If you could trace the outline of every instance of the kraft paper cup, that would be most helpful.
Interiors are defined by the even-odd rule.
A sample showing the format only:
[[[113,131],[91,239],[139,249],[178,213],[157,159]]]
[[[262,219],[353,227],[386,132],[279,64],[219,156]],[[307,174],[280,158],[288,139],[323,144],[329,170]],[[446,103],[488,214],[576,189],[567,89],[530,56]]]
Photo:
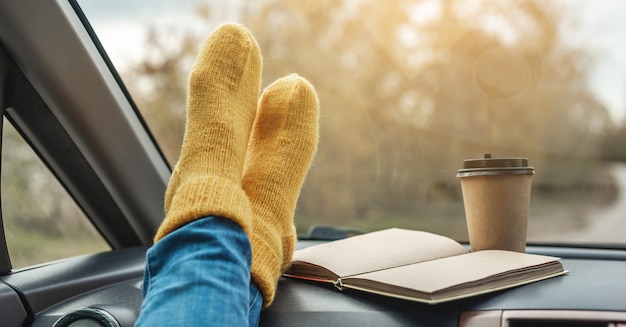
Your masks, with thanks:
[[[487,153],[484,158],[464,160],[463,169],[458,170],[457,178],[460,177],[470,244],[472,251],[493,249],[525,252],[528,216],[530,203],[533,167],[529,167],[527,158],[493,158]]]

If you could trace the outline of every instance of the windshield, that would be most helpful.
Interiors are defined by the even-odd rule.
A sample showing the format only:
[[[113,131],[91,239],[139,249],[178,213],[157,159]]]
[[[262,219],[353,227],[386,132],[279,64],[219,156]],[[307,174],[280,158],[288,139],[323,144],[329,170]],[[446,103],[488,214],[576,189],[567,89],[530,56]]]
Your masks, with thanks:
[[[319,150],[300,197],[296,213],[297,230],[304,236],[312,226],[323,225],[372,231],[393,226],[430,231],[461,240],[468,240],[460,183],[456,175],[464,159],[481,157],[488,152],[499,157],[527,157],[534,171],[528,231],[528,242],[626,245],[626,128],[624,115],[626,107],[626,23],[621,14],[626,12],[626,2],[615,0],[572,1],[386,0],[302,1],[298,0],[200,1],[82,0],[78,1],[172,166],[176,162],[183,135],[187,78],[200,42],[220,23],[236,21],[245,24],[258,39],[264,58],[264,85],[294,71],[313,82],[319,94],[321,110]]]

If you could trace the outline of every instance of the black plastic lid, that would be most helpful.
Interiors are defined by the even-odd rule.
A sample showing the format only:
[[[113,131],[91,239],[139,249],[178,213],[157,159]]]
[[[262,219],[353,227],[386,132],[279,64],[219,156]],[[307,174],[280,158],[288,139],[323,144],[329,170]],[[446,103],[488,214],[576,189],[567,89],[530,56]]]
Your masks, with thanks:
[[[462,177],[491,175],[514,174],[534,174],[534,168],[528,166],[528,159],[519,157],[492,158],[491,154],[487,153],[483,158],[477,159],[470,159],[464,160],[463,168],[458,170],[457,177]]]

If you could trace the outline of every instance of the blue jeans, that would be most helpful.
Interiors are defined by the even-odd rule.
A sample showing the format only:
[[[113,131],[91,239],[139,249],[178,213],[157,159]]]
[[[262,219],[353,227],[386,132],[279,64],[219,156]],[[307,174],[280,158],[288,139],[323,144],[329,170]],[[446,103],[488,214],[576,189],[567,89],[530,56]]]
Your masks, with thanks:
[[[230,220],[218,217],[207,217],[190,223],[167,235],[148,250],[143,288],[144,300],[135,326],[258,326],[263,297],[250,277],[251,255],[251,246],[247,236],[239,226]]]

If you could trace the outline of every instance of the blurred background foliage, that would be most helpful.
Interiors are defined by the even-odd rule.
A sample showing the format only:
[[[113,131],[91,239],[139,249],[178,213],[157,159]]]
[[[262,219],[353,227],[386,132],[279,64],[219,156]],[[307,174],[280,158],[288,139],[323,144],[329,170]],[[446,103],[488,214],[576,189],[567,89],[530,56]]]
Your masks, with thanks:
[[[108,250],[110,246],[105,242],[56,178],[39,159],[35,153],[5,118],[3,123],[2,136],[2,165],[1,169],[2,213],[3,223],[13,268],[21,268],[31,265],[69,257],[71,256]]]
[[[554,2],[534,0],[514,1],[390,0],[385,1],[323,0],[255,0],[242,3],[235,16],[252,31],[261,46],[264,62],[264,85],[295,71],[316,85],[321,105],[320,147],[297,206],[296,221],[300,234],[315,224],[356,227],[367,230],[396,226],[432,231],[462,240],[467,239],[459,182],[454,175],[464,159],[480,157],[488,151],[495,156],[524,156],[536,168],[528,239],[557,241],[564,230],[586,228],[589,210],[613,204],[619,193],[614,174],[610,173],[608,162],[626,161],[626,124],[612,120],[607,109],[589,89],[589,73],[599,55],[592,49],[566,41],[563,19],[576,20]],[[220,1],[199,4],[195,12],[205,28],[186,29],[165,24],[150,26],[144,45],[145,56],[118,70],[171,165],[176,163],[184,130],[187,76],[206,33],[223,21],[224,7]],[[37,249],[42,239],[49,245],[65,237],[60,231],[73,223],[84,239],[93,239],[96,232],[83,225],[80,210],[64,204],[72,199],[61,200],[61,186],[52,186],[52,176],[43,178],[36,172],[34,155],[23,155],[24,144],[6,145],[19,136],[5,132],[2,174],[17,181],[3,184],[3,206],[6,224],[16,226],[8,237],[17,245],[34,233],[41,236],[28,248]],[[10,206],[26,198],[34,199],[37,205]],[[41,194],[51,195],[52,201],[42,200]],[[100,239],[94,249],[106,247]],[[31,250],[25,257],[35,256]]]
[[[492,1],[474,2],[475,8],[460,7],[458,1],[440,0],[432,11],[433,1],[391,0],[382,5],[379,1],[328,1],[263,0],[247,2],[241,6],[240,21],[250,29],[259,42],[264,57],[264,85],[294,71],[310,80],[316,86],[321,102],[321,134],[319,151],[302,193],[297,212],[297,221],[301,233],[314,224],[348,225],[368,230],[397,225],[434,231],[462,239],[466,238],[460,187],[454,175],[464,159],[479,157],[487,151],[497,156],[527,156],[537,172],[534,181],[535,216],[554,220],[567,215],[572,225],[588,206],[610,203],[615,197],[616,190],[605,164],[607,159],[624,160],[622,136],[624,128],[615,125],[603,104],[596,99],[588,87],[589,70],[595,59],[592,50],[569,45],[564,40],[560,26],[564,11],[550,1]],[[205,35],[161,26],[152,28],[146,41],[151,53],[122,74],[171,164],[176,162],[183,134],[186,80],[189,68]],[[196,9],[210,27],[220,20],[221,8],[204,5]],[[552,207],[562,207],[564,197],[570,201],[567,212],[555,213]]]

